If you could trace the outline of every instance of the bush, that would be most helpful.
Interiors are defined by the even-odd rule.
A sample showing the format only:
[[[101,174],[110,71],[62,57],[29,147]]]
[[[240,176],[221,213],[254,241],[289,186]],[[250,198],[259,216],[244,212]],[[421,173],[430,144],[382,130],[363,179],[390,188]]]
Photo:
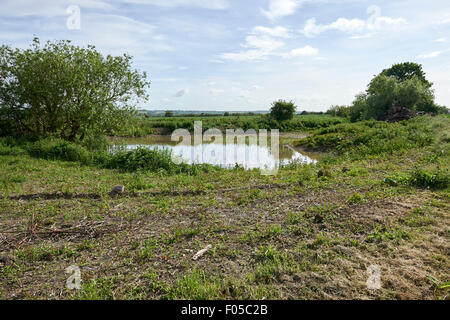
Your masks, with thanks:
[[[271,111],[270,113],[271,117],[279,121],[292,120],[297,107],[295,105],[292,101],[288,102],[283,100],[277,100],[279,101],[275,101],[272,105]]]
[[[121,150],[108,155],[106,159],[102,159],[104,167],[112,169],[119,169],[132,172],[141,171],[146,171],[167,173],[171,174],[184,173],[195,175],[202,171],[209,171],[213,166],[203,164],[199,165],[197,164],[191,165],[183,163],[179,164],[175,164],[172,159],[171,152],[166,149],[150,149],[141,147],[131,151]]]
[[[29,143],[25,148],[29,155],[34,157],[52,160],[58,160],[80,162],[84,164],[88,164],[91,163],[93,158],[91,153],[84,147],[80,145],[66,141],[66,140],[48,138],[46,139],[39,140],[33,143]]]
[[[101,135],[90,135],[86,137],[82,143],[82,145],[88,149],[90,151],[107,151],[110,146],[110,144],[108,140],[105,136]]]
[[[0,142],[0,156],[5,155],[9,155],[14,156],[26,154],[26,151],[21,148],[17,146],[12,146],[7,143],[6,139],[1,139]]]
[[[108,168],[121,169],[128,171],[134,171],[143,170],[156,171],[160,169],[164,169],[168,172],[172,171],[174,164],[171,158],[171,154],[166,149],[162,150],[152,150],[145,148],[140,148],[130,151],[125,151],[121,150],[114,153],[109,157],[108,162],[104,165]]]

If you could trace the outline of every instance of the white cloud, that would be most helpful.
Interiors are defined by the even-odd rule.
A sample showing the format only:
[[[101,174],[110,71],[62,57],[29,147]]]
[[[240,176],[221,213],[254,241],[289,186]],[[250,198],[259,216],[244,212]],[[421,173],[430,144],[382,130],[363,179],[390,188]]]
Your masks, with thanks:
[[[258,26],[253,28],[252,33],[255,34],[259,34],[271,36],[273,37],[288,38],[292,37],[292,35],[290,31],[286,28],[281,26],[277,26],[273,28],[266,27],[260,26]]]
[[[179,98],[184,96],[188,94],[189,93],[189,89],[187,88],[183,89],[182,89],[177,92],[172,96],[178,98]]]
[[[284,46],[286,44],[282,41],[276,40],[271,37],[265,36],[259,36],[251,35],[246,37],[246,43],[242,45],[243,47],[248,48],[256,48],[264,52],[268,53]]]
[[[427,54],[419,55],[418,57],[422,59],[428,59],[435,58],[442,54],[442,51],[434,51],[436,52],[432,52]]]
[[[318,54],[319,52],[319,50],[308,45],[307,46],[300,48],[294,49],[289,53],[289,57],[301,57],[314,56]]]
[[[246,36],[246,42],[240,46],[248,49],[248,50],[235,53],[226,53],[219,56],[223,59],[240,62],[243,61],[252,61],[265,60],[277,50],[285,46],[285,42],[276,38],[288,38],[291,36],[288,30],[283,27],[277,27],[271,28],[258,26],[253,28],[249,35]]]
[[[242,51],[238,53],[225,53],[221,55],[220,54],[220,58],[237,62],[250,61],[266,60],[268,56],[269,53],[261,50],[248,50],[246,51]]]
[[[306,0],[270,0],[269,5],[269,9],[267,10],[261,9],[262,14],[264,15],[272,21],[282,17],[294,14],[301,5]]]
[[[323,32],[330,30],[336,30],[347,33],[358,33],[363,32],[366,27],[365,21],[358,19],[354,19],[350,20],[345,18],[340,18],[330,24],[326,25],[318,25],[315,18],[310,18],[312,19],[307,20],[306,24],[302,32],[305,36],[309,37],[313,37]]]
[[[165,7],[196,7],[208,9],[219,10],[223,10],[229,7],[229,4],[227,0],[125,0],[125,2],[139,4],[145,4],[158,6]]]
[[[383,29],[395,30],[396,29],[407,24],[406,20],[402,18],[393,18],[381,16],[381,12],[379,8],[375,6],[368,7],[367,13],[372,14],[366,21],[357,18],[351,19],[343,18],[339,18],[335,21],[329,24],[317,24],[315,18],[312,18],[307,21],[304,27],[301,31],[306,37],[313,37],[321,33],[332,30],[339,31],[344,33],[351,34],[353,39],[368,37],[371,32],[377,32]],[[362,36],[357,36],[364,33],[369,33]]]
[[[437,42],[443,43],[448,41],[449,40],[445,37],[437,39],[434,41]]]

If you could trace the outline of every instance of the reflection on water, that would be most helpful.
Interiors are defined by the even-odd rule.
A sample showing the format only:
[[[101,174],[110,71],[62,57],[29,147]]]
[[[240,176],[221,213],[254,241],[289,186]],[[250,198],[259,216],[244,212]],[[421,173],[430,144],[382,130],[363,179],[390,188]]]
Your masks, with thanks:
[[[206,143],[198,145],[179,145],[175,142],[171,142],[169,138],[161,138],[157,139],[144,139],[124,141],[124,145],[127,150],[132,150],[141,147],[153,149],[168,149],[177,158],[186,163],[205,163],[227,168],[231,168],[237,165],[244,167],[246,169],[272,169],[276,167],[276,164],[282,165],[286,165],[293,162],[308,164],[316,162],[312,158],[303,154],[291,147],[286,145],[280,145],[279,152],[279,160],[277,161],[271,151],[271,146],[261,146],[254,144],[240,144],[236,143],[232,144]]]

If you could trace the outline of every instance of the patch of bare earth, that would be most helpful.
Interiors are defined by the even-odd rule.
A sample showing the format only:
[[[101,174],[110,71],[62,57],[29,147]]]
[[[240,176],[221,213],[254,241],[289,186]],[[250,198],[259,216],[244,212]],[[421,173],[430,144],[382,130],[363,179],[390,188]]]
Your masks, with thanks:
[[[294,263],[303,266],[293,271],[280,269],[268,285],[283,299],[432,299],[437,297],[432,285],[426,278],[429,274],[440,279],[447,276],[449,251],[449,218],[445,208],[435,208],[434,222],[419,229],[402,224],[406,217],[433,197],[432,192],[418,192],[413,196],[394,199],[381,199],[355,205],[346,205],[345,201],[353,190],[326,190],[308,194],[295,188],[289,188],[270,196],[252,200],[241,205],[235,204],[239,194],[233,191],[206,195],[188,195],[162,213],[154,205],[151,196],[134,198],[121,206],[123,199],[109,199],[111,211],[105,214],[103,223],[107,225],[120,224],[122,229],[95,235],[62,233],[42,237],[36,236],[21,247],[42,245],[77,247],[90,238],[98,244],[89,250],[79,250],[80,255],[69,258],[52,257],[47,261],[24,261],[15,281],[4,280],[1,285],[5,298],[62,298],[71,296],[65,288],[66,275],[64,271],[71,264],[82,265],[83,282],[102,277],[114,277],[117,292],[125,293],[132,288],[144,288],[144,298],[154,299],[163,296],[164,292],[147,289],[151,284],[143,275],[149,272],[155,273],[159,281],[172,285],[187,272],[197,268],[210,275],[248,281],[248,275],[256,271],[255,250],[264,245],[272,245],[282,252],[287,252]],[[370,291],[365,284],[368,278],[367,268],[372,265],[380,267],[382,289]],[[139,250],[146,241],[156,244],[153,252],[143,260],[139,258]],[[0,261],[0,267],[4,268],[18,262],[12,250],[1,250],[4,256],[8,254],[9,260]],[[192,260],[193,253],[210,243],[214,248],[196,262]],[[388,233],[384,239],[371,239],[375,229]],[[177,230],[197,230],[193,235],[175,237]],[[276,234],[264,233],[272,225],[280,225],[282,231]],[[261,232],[262,236],[253,241],[244,237],[252,232]],[[294,224],[288,220],[288,214],[299,214],[302,218]],[[325,205],[332,207],[323,214],[310,209]],[[203,205],[205,199],[217,199],[213,206]],[[398,227],[406,236],[395,237]],[[18,240],[2,234],[10,242]],[[436,264],[436,257],[443,257],[440,264]],[[318,237],[325,238],[321,243],[317,241]],[[140,211],[134,219],[130,217]]]

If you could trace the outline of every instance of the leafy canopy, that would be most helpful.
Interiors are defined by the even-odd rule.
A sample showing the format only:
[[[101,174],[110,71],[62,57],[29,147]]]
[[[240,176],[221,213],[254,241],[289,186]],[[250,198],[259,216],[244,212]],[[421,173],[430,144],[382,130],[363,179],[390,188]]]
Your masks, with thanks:
[[[436,105],[434,101],[435,99],[432,83],[426,79],[421,65],[414,63],[406,62],[408,63],[397,64],[388,69],[383,70],[380,74],[374,77],[369,84],[365,93],[358,94],[355,99],[352,105],[346,110],[340,110],[345,112],[352,122],[371,119],[382,120],[386,119],[391,111],[397,108],[405,108],[418,111],[435,113],[440,112],[443,108]],[[330,109],[330,113],[336,112],[336,109]]]
[[[135,113],[134,105],[139,99],[147,99],[146,90],[150,83],[146,79],[147,75],[131,68],[132,57],[126,54],[116,57],[109,55],[105,57],[92,46],[85,48],[72,45],[70,41],[48,42],[41,46],[39,39],[35,38],[31,47],[25,50],[15,49],[5,46],[0,46],[0,122],[9,124],[16,134],[25,133],[41,136],[56,135],[65,140],[83,139],[88,135],[106,134],[118,129]]]
[[[422,83],[426,85],[429,89],[433,84],[426,79],[426,75],[422,68],[420,64],[409,62],[404,63],[395,64],[390,68],[383,70],[380,75],[391,77],[399,82],[403,82],[407,80],[411,80],[412,78],[417,77]]]

